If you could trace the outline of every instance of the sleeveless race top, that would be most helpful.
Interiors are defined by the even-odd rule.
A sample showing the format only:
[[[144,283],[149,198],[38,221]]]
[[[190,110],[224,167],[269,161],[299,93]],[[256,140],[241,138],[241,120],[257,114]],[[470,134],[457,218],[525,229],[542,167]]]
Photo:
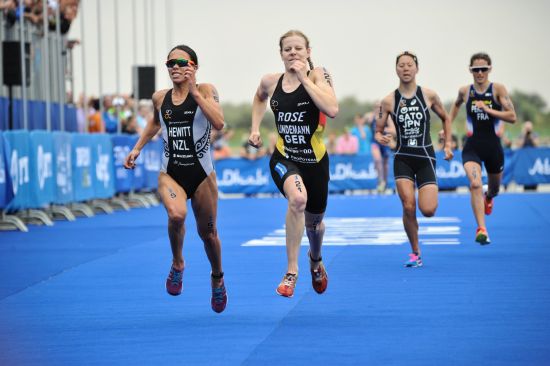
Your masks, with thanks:
[[[289,93],[284,92],[282,88],[283,74],[279,80],[270,101],[270,105],[274,114],[276,126],[279,135],[276,145],[277,150],[288,159],[293,162],[310,164],[319,162],[326,153],[326,148],[323,141],[322,136],[326,123],[326,116],[318,109],[302,84],[295,90]]]
[[[161,170],[171,176],[177,181],[187,181],[191,179],[201,181],[213,171],[213,166],[210,151],[210,137],[211,125],[190,93],[181,105],[174,105],[172,101],[172,88],[166,94],[159,112],[159,117],[161,124],[164,147]]]
[[[415,94],[412,98],[408,99],[401,95],[398,89],[395,90],[394,97],[394,109],[392,113],[392,117],[397,133],[397,143],[395,155],[404,155],[435,159],[435,154],[430,135],[430,114],[427,106],[420,86],[417,86]]]
[[[479,93],[475,90],[474,86],[470,84],[468,99],[466,103],[467,125],[467,135],[476,139],[498,139],[497,132],[502,122],[500,119],[491,116],[474,105],[477,100],[482,101],[490,108],[500,111],[503,107],[494,99],[493,84],[492,82],[484,93]]]

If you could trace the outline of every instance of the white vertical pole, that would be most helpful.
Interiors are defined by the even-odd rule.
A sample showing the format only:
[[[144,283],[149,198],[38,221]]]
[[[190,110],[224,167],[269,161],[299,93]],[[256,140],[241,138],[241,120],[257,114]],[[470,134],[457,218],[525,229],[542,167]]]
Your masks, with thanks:
[[[101,23],[100,21],[101,17],[100,0],[96,0],[97,2],[97,12],[96,16],[97,22],[97,26],[98,48],[98,72],[99,94],[99,105],[101,120],[103,120],[103,96],[102,73],[102,40],[101,33],[102,35]]]
[[[60,24],[61,20],[60,13],[60,4],[58,3],[56,10],[56,32],[58,48],[58,67],[59,73],[58,77],[59,89],[59,106],[60,128],[61,131],[65,131],[65,120],[64,109],[66,97],[65,92],[65,75],[64,71],[63,48],[63,40],[61,35]]]
[[[43,1],[43,23],[44,35],[42,40],[43,44],[44,78],[44,83],[43,87],[44,91],[46,112],[46,126],[48,131],[51,131],[51,106],[50,65],[49,33],[48,15],[48,5],[46,1]]]
[[[120,78],[119,55],[119,43],[118,10],[118,0],[114,0],[114,11],[115,33],[115,61],[116,83],[116,89],[117,99],[120,95]],[[121,133],[122,128],[122,124],[120,118],[120,106],[118,103],[115,107],[116,111],[117,129],[117,133]]]
[[[87,89],[86,66],[86,42],[84,38],[85,34],[85,29],[84,20],[86,16],[84,12],[84,0],[80,0],[80,7],[81,5],[80,14],[80,20],[81,42],[81,67],[82,69],[81,73],[82,77],[82,83],[83,107],[82,105],[85,122],[85,132],[88,132],[89,128],[88,123],[88,106],[87,93]]]
[[[23,127],[26,131],[28,128],[27,101],[27,97],[26,74],[27,72],[26,67],[27,61],[25,49],[25,42],[24,25],[25,21],[23,16],[24,12],[23,1],[19,1],[19,11],[20,17],[19,21],[20,25],[20,34],[21,72],[22,83],[21,84],[23,115]]]

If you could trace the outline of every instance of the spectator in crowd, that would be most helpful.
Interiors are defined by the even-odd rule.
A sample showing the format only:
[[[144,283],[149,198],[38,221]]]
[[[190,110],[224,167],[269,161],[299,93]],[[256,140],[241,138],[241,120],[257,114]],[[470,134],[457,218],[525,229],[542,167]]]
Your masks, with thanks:
[[[336,153],[336,146],[337,136],[335,132],[334,131],[330,131],[327,136],[325,140],[326,149],[328,154],[331,155]]]
[[[148,121],[153,118],[153,106],[151,100],[140,100],[137,113],[136,120],[136,128],[138,133],[141,134],[143,131]]]
[[[343,134],[337,138],[336,143],[336,153],[344,155],[352,155],[357,154],[359,146],[359,142],[357,137],[352,134],[347,126]]]
[[[381,193],[385,192],[387,186],[389,167],[389,160],[391,153],[391,145],[387,146],[380,143],[373,138],[376,131],[376,114],[380,108],[380,101],[376,101],[374,104],[374,110],[370,114],[370,126],[373,137],[371,145],[371,151],[376,171],[377,171],[377,192]],[[394,137],[396,135],[394,126],[390,116],[389,115],[383,132]],[[392,140],[392,145],[396,142]]]
[[[233,135],[234,131],[230,127],[226,125],[224,129],[218,130],[213,129],[211,132],[211,142],[213,149],[213,159],[217,160],[224,159],[231,157],[232,153],[229,144],[229,140]]]
[[[521,133],[518,139],[518,148],[532,147],[536,147],[539,145],[539,141],[538,134],[533,131],[533,123],[530,121],[525,121],[522,127]]]
[[[104,122],[101,116],[100,109],[100,100],[97,98],[91,98],[89,102],[88,109],[88,132],[93,133],[105,133],[105,127]]]
[[[86,114],[87,112],[85,106],[86,106],[86,102],[84,96],[85,95],[81,93],[78,100],[76,107],[77,123],[77,131],[81,133],[86,132],[87,130],[87,118]]]
[[[372,114],[369,113],[364,116],[356,114],[354,118],[354,122],[355,126],[350,130],[351,134],[357,138],[358,142],[358,147],[357,154],[362,155],[371,155],[371,143],[373,139],[373,135],[369,125],[367,122],[371,117]]]
[[[103,98],[103,111],[102,118],[104,122],[105,128],[106,133],[117,133],[118,125],[117,115],[116,112],[116,108],[113,102],[117,102],[117,106],[120,102],[120,101],[117,97],[115,101],[112,95],[105,95]]]

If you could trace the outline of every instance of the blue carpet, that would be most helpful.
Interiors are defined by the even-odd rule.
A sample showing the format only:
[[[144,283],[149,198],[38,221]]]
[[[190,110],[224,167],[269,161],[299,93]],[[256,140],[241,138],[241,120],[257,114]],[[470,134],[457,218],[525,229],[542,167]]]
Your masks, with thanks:
[[[54,227],[31,226],[29,233],[0,232],[0,365],[162,365],[166,364],[207,365],[550,365],[550,194],[503,194],[496,199],[494,213],[487,218],[492,244],[482,247],[473,242],[476,225],[470,210],[469,195],[441,194],[437,217],[444,221],[422,221],[420,227],[428,232],[420,238],[428,244],[423,246],[424,268],[414,269],[402,268],[410,247],[398,238],[388,244],[382,237],[393,237],[402,212],[397,196],[330,197],[326,221],[331,221],[323,254],[330,279],[328,291],[320,296],[311,289],[305,245],[300,258],[301,270],[294,298],[288,299],[274,294],[287,265],[283,241],[270,246],[270,238],[278,238],[283,229],[286,201],[280,198],[227,200],[220,201],[219,218],[229,303],[225,313],[215,314],[210,308],[209,267],[191,215],[188,219],[184,252],[187,264],[182,295],[174,298],[166,294],[163,283],[171,264],[164,209],[160,207],[79,219],[75,222],[56,222]],[[346,220],[353,220],[348,235],[329,236]],[[341,236],[355,245],[342,245]]]

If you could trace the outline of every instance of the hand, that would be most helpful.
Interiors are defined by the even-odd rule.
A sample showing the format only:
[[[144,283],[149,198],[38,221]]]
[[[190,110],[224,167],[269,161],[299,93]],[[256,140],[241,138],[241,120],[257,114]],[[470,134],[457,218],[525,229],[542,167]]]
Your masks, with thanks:
[[[263,144],[261,137],[259,132],[252,132],[249,137],[248,142],[248,144],[256,148],[260,148]]]
[[[195,72],[196,74],[196,70],[194,67],[190,66],[186,66],[184,69],[183,74],[183,79],[184,81],[188,81],[189,85],[189,90],[191,94],[195,95],[195,94],[199,93],[197,86],[196,77]]]
[[[297,76],[300,81],[301,82],[302,82],[307,78],[307,74],[308,68],[307,63],[300,60],[294,60],[288,69],[292,72],[296,73]]]
[[[483,101],[476,100],[478,101],[475,101],[475,105],[477,108],[482,110],[485,111],[489,108],[488,107]]]
[[[448,161],[452,160],[454,156],[453,150],[452,149],[450,145],[451,144],[445,144],[444,151],[445,155],[444,159]]]
[[[136,149],[132,149],[125,159],[124,163],[124,167],[127,169],[134,169],[135,167],[135,162],[138,157],[140,153],[140,151]]]
[[[392,139],[392,138],[391,134],[383,134],[379,132],[378,131],[375,135],[375,140],[379,143],[383,145],[387,146],[391,143]]]

